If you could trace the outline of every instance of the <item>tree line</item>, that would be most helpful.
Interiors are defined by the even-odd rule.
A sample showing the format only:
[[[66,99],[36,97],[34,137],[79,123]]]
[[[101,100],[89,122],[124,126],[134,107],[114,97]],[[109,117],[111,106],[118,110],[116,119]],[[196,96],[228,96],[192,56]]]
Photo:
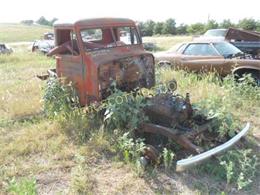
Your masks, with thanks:
[[[54,17],[53,19],[49,20],[48,20],[43,16],[41,16],[38,20],[34,21],[35,20],[22,20],[21,23],[27,25],[31,25],[36,23],[36,24],[49,26],[53,26],[54,22],[58,20],[58,19]]]
[[[228,19],[223,20],[222,22],[218,23],[214,20],[210,20],[206,23],[200,23],[200,22],[188,25],[183,23],[179,25],[176,25],[176,23],[175,19],[171,18],[163,22],[156,22],[152,20],[148,20],[144,22],[138,22],[139,28],[142,34],[142,36],[163,35],[183,35],[187,34],[198,35],[202,34],[208,30],[210,29],[221,28],[226,28],[233,27],[245,29],[245,30],[260,31],[260,20],[256,20],[252,18],[246,18],[242,19],[237,23],[233,23]],[[53,26],[54,22],[58,20],[57,18],[53,18],[52,20],[48,20],[43,16],[42,16],[37,20],[36,21],[30,20],[24,20],[20,22],[27,25],[31,25],[35,23],[42,25]]]
[[[230,27],[241,28],[245,30],[260,31],[260,20],[256,20],[251,18],[246,18],[242,19],[237,23],[233,23],[228,19],[223,20],[222,22],[218,23],[214,20],[210,20],[206,23],[199,23],[201,22],[191,24],[189,25],[185,24],[181,24],[177,26],[176,23],[175,19],[171,18],[169,19],[168,19],[164,22],[155,22],[152,20],[148,20],[144,22],[139,22],[139,28],[141,32],[142,36],[163,35],[183,35],[187,34],[198,35],[205,33],[208,29],[224,28],[226,29]]]

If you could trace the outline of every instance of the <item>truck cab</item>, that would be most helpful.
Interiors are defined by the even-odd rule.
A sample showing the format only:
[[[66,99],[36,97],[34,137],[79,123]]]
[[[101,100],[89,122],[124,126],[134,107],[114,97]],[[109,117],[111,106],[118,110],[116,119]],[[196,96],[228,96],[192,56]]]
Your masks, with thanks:
[[[149,88],[155,85],[154,58],[152,54],[144,50],[141,37],[135,22],[129,19],[119,18],[99,18],[97,19],[89,19],[81,20],[71,23],[66,23],[59,22],[54,24],[55,48],[50,51],[48,55],[55,55],[56,61],[56,72],[58,77],[63,77],[72,82],[78,94],[82,106],[88,105],[92,102],[100,101],[109,95],[109,89],[112,83],[116,82],[117,87],[124,91],[130,91],[137,88]]]

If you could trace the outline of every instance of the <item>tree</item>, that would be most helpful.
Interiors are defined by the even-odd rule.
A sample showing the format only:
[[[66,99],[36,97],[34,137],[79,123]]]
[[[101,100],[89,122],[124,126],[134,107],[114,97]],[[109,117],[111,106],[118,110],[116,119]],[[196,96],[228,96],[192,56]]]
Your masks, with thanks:
[[[222,28],[227,29],[231,27],[234,27],[236,25],[234,24],[229,20],[231,19],[224,19],[222,23],[220,23],[219,27]]]
[[[35,22],[41,25],[46,25],[50,26],[51,25],[49,21],[43,16],[42,16]]]
[[[176,23],[174,19],[170,18],[171,19],[167,19],[163,26],[162,33],[165,34],[172,34],[172,35],[176,34]]]
[[[153,35],[153,31],[155,23],[154,21],[150,20],[146,21],[144,24],[144,28],[143,35],[146,36],[152,36]]]
[[[240,20],[238,24],[238,28],[239,27],[246,30],[256,30],[257,26],[257,21],[253,20],[255,19],[249,18],[245,18],[241,20]]]
[[[256,26],[256,31],[260,32],[260,20],[258,20]]]
[[[51,25],[53,26],[53,24],[59,19],[54,17],[50,22]]]
[[[154,25],[153,34],[162,34],[163,26],[164,28],[164,23],[163,22],[159,22]]]
[[[214,29],[218,28],[218,23],[214,20],[209,20],[206,25],[205,27],[205,31],[212,29]]]
[[[53,19],[49,21],[50,20],[48,20],[43,16],[42,16],[35,22],[41,25],[53,26],[54,22],[58,20],[58,19],[54,17]]]
[[[137,25],[140,33],[142,37],[143,36],[144,36],[145,31],[144,33],[145,30],[144,27],[144,23],[142,22],[136,22]]]
[[[188,26],[189,25],[181,24],[176,28],[176,34],[181,34],[179,35],[187,34],[187,30]]]
[[[189,31],[187,32],[194,35],[194,34],[198,35],[199,34],[203,34],[205,32],[204,28],[205,30],[205,25],[202,23],[194,23],[196,24],[192,24],[188,27],[187,31]]]

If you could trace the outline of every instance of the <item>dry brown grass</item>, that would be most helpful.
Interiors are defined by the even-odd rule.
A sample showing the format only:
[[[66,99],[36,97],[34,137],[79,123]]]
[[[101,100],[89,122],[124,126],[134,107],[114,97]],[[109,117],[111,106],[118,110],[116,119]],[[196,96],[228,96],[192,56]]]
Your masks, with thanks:
[[[159,37],[154,36],[156,37],[144,37],[143,40],[145,42],[150,42],[154,43],[158,46],[160,50],[166,50],[176,46],[177,45],[183,42],[191,41],[192,39],[192,37],[190,36],[173,36],[165,37],[157,36]]]

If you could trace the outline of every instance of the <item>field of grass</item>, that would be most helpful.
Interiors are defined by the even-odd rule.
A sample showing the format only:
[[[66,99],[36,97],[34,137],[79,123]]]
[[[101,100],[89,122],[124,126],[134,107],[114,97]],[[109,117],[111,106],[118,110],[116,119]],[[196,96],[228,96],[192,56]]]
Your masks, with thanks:
[[[145,37],[143,38],[143,42],[151,42],[156,44],[159,48],[159,50],[166,50],[171,48],[183,42],[187,42],[192,40],[192,36],[171,36],[165,37],[159,36],[155,37],[157,36],[153,37]]]
[[[0,178],[0,194],[26,194],[72,194],[256,194],[260,194],[259,180],[260,176],[259,167],[255,169],[256,174],[251,185],[244,189],[238,191],[236,183],[227,183],[225,179],[219,179],[214,172],[214,160],[211,162],[213,166],[207,163],[192,170],[177,174],[173,169],[167,170],[161,167],[150,167],[140,176],[133,164],[124,162],[117,153],[111,141],[115,135],[101,128],[94,130],[89,126],[88,116],[69,120],[60,116],[53,118],[49,118],[43,113],[42,90],[46,83],[37,79],[36,74],[43,72],[50,68],[55,66],[55,60],[42,55],[28,52],[21,50],[9,56],[0,56]],[[223,82],[213,75],[198,75],[162,69],[157,71],[157,82],[165,82],[175,78],[178,82],[178,93],[184,95],[189,91],[193,104],[206,100],[212,109],[231,112],[243,124],[250,122],[252,126],[249,137],[244,141],[243,147],[237,150],[252,149],[254,155],[260,156],[259,151],[260,129],[260,90],[246,85],[236,86],[229,78]],[[172,44],[190,39],[190,37],[179,37],[155,38],[145,38],[154,41],[165,49],[169,48]],[[225,173],[223,167],[218,173]],[[86,139],[79,141],[78,137]],[[76,136],[70,135],[75,132]],[[249,159],[244,158],[245,162]]]
[[[0,43],[2,42],[6,43],[13,42],[30,42],[42,38],[44,33],[52,31],[52,27],[37,25],[32,25],[14,24],[6,24],[0,23]]]

